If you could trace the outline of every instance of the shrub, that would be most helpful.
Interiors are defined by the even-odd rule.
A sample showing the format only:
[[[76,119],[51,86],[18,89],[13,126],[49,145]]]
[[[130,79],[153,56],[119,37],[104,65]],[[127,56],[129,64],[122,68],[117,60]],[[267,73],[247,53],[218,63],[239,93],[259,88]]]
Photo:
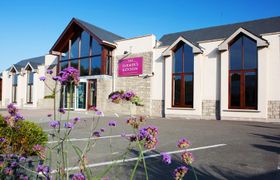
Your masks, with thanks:
[[[18,121],[16,124],[16,127],[10,127],[2,116],[0,116],[0,138],[3,138],[4,140],[1,145],[3,146],[0,149],[0,154],[4,154],[10,153],[8,154],[30,155],[35,155],[33,150],[32,149],[34,145],[38,144],[44,146],[45,146],[48,139],[48,137],[46,133],[44,133],[41,127],[34,123],[26,120],[22,121]]]

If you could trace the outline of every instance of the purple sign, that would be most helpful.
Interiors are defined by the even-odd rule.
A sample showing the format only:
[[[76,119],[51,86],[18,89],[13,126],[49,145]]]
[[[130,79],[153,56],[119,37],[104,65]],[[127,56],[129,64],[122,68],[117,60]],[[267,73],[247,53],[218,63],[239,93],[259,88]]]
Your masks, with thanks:
[[[129,58],[123,59],[118,62],[118,75],[121,76],[130,76],[139,75],[143,73],[142,64],[143,66],[143,57],[135,57],[133,58]]]

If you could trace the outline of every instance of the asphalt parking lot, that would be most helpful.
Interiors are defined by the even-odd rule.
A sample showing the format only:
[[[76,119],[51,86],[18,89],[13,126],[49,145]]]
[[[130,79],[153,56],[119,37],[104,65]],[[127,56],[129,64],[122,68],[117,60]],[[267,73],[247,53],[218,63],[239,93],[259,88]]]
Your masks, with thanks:
[[[159,131],[159,143],[156,149],[145,153],[148,169],[150,179],[171,179],[173,170],[178,166],[183,164],[180,159],[180,154],[179,150],[176,146],[177,141],[182,137],[188,138],[192,143],[190,149],[195,157],[195,161],[193,165],[199,179],[280,179],[280,124],[274,123],[247,122],[202,120],[168,119],[160,118],[147,120],[146,125],[153,125],[158,127]],[[99,120],[98,128],[106,128],[101,138],[96,140],[96,144],[91,152],[87,156],[89,166],[93,167],[93,172],[99,172],[109,166],[116,160],[122,160],[121,155],[126,149],[128,143],[127,139],[121,136],[122,132],[128,134],[133,133],[131,127],[125,123],[126,117],[104,117]],[[127,162],[121,162],[115,163],[114,168],[107,174],[110,179],[129,179],[129,175],[132,170],[139,152],[136,150],[130,150],[126,156]],[[71,134],[72,143],[81,147],[85,146],[90,129],[92,118],[84,117],[78,125],[76,125]],[[162,163],[160,153],[167,152],[172,154],[172,165],[166,165]],[[71,150],[69,153],[69,163],[73,171],[77,171],[77,158]],[[144,179],[144,169],[140,166],[138,169],[136,179]],[[117,126],[112,128],[112,133],[107,123],[113,119],[117,121]],[[47,132],[52,132],[47,123],[39,123]],[[189,172],[185,179],[193,178],[193,173]],[[49,145],[55,143],[50,141]],[[110,150],[110,140],[112,145]]]
[[[177,118],[168,119],[162,118],[149,118],[144,126],[151,125],[158,127],[159,131],[159,142],[156,149],[146,152],[145,155],[148,168],[149,179],[172,179],[172,173],[175,168],[183,164],[181,160],[179,149],[176,146],[178,140],[183,137],[187,138],[193,143],[189,149],[195,157],[194,166],[198,179],[280,179],[280,123],[269,123],[237,121],[194,120],[189,120]],[[87,156],[88,164],[96,175],[101,172],[111,165],[114,165],[107,175],[111,179],[120,179],[124,180],[128,179],[135,164],[139,153],[135,147],[128,151],[127,150],[128,140],[120,135],[124,133],[128,135],[133,133],[132,128],[126,124],[127,116],[117,117],[108,114],[100,119],[96,129],[105,128],[105,132],[101,134],[101,138],[90,140],[97,143]],[[70,135],[71,143],[81,148],[85,147],[87,141],[90,134],[90,128],[92,121],[92,115],[79,112],[71,112],[70,117],[82,117],[80,122],[76,125]],[[26,118],[39,123],[47,133],[51,133],[52,129],[48,125],[49,118],[41,114],[48,114],[48,110],[41,111],[35,110],[22,110],[21,112]],[[70,172],[74,172],[78,171],[77,157],[72,149],[68,151]],[[167,152],[171,154],[172,158],[172,164],[166,165],[162,163],[161,152]],[[144,179],[145,175],[143,167],[139,166],[135,179]],[[116,120],[118,126],[112,127],[112,132],[107,123],[111,120]],[[194,179],[194,174],[190,171],[184,179]],[[56,144],[50,137],[48,145],[52,146]],[[128,152],[125,157],[126,161],[123,163],[122,152]],[[6,114],[2,110],[1,114]],[[70,141],[68,145],[70,148]],[[53,157],[55,159],[55,152]]]

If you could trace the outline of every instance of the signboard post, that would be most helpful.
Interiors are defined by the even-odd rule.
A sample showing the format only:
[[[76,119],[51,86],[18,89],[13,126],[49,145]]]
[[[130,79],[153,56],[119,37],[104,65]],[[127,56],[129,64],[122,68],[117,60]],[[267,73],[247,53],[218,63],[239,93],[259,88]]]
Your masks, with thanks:
[[[132,58],[128,58],[120,60],[119,59],[118,66],[118,75],[122,77],[133,76],[141,75],[143,72],[143,57],[134,57]]]

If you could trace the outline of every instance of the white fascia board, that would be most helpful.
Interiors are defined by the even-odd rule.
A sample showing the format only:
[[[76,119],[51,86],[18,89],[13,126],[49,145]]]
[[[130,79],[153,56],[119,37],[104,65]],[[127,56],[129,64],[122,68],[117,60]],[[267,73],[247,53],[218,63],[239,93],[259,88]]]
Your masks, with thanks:
[[[267,46],[270,44],[264,39],[259,37],[252,33],[241,27],[237,30],[230,36],[221,43],[218,47],[219,51],[228,50],[228,46],[229,42],[230,42],[237,36],[241,33],[242,33],[255,40],[256,40],[257,44],[257,47],[262,47]]]

